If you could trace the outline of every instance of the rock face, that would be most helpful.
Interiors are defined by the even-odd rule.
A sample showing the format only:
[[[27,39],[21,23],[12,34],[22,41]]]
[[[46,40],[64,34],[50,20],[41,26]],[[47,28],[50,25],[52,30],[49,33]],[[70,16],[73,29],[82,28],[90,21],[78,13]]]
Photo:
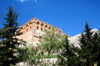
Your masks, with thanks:
[[[69,39],[69,43],[74,45],[76,47],[80,47],[79,44],[79,37],[82,35],[80,34],[77,35],[70,38],[67,39]]]
[[[81,36],[81,34],[79,34],[70,38],[67,39],[69,39],[69,43],[74,45],[75,47],[79,47],[80,48],[79,44],[79,40]],[[91,32],[93,32],[93,36],[95,32],[99,32],[98,29],[92,29]],[[85,34],[85,33],[84,32],[84,34]]]
[[[38,60],[42,63],[40,64],[46,64],[46,66],[54,66],[52,65],[53,63],[56,64],[57,60],[57,58],[45,58],[47,59],[42,59]],[[16,65],[14,66],[30,66],[31,65],[29,64],[26,62],[21,62]],[[43,66],[39,64],[38,64],[36,65],[38,66]],[[32,65],[31,66],[37,66],[35,65],[34,64]],[[37,60],[36,59],[36,61],[37,61]]]

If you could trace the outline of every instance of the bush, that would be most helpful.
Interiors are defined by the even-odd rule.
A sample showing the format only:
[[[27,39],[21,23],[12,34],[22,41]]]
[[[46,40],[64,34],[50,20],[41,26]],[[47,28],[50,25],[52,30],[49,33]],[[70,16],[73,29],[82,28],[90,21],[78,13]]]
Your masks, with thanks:
[[[45,54],[47,55],[41,56],[41,59],[48,58],[58,58],[57,55],[49,54],[51,55]]]

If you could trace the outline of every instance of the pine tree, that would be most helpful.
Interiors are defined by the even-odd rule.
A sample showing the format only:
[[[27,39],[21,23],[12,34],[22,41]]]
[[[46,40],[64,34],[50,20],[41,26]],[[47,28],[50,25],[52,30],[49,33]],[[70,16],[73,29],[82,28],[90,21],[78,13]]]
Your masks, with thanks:
[[[92,62],[95,63],[99,64],[100,62],[100,56],[99,58],[100,54],[100,35],[99,34],[100,32],[96,32],[93,37],[92,40],[93,46],[92,44],[92,48],[91,51],[92,49],[91,55],[92,53],[91,58]],[[98,64],[98,66],[99,66],[99,65]]]
[[[75,48],[73,44],[69,44],[69,41],[67,35],[63,41],[62,47],[63,46],[61,55],[59,57],[60,61],[59,65],[68,66],[83,66],[83,63],[80,62],[82,62],[78,55],[77,51],[78,49],[76,46]],[[80,63],[81,63],[81,64],[80,65]]]
[[[100,50],[100,46],[99,48],[100,44],[100,37],[97,31],[96,34],[94,31],[93,33],[89,27],[88,23],[86,21],[85,29],[87,30],[83,31],[85,32],[81,34],[80,41],[81,52],[79,54],[80,58],[85,61],[83,63],[87,66],[91,66],[92,65],[99,60]]]
[[[8,16],[3,19],[7,21],[3,23],[4,27],[5,28],[0,29],[0,39],[2,39],[2,41],[0,43],[0,66],[10,66],[10,64],[13,64],[14,65],[19,62],[19,58],[16,56],[19,55],[19,48],[20,50],[19,45],[21,45],[20,40],[15,36],[18,36],[22,34],[20,31],[21,28],[17,28],[19,27],[19,25],[17,21],[18,13],[15,11],[14,11],[13,7],[8,7],[10,8],[6,10],[8,10],[8,13],[5,15]],[[24,41],[21,42],[24,43]]]
[[[85,29],[87,30],[84,30],[85,34],[83,33],[82,32],[80,41],[81,51],[80,55],[82,59],[83,60],[87,61],[83,63],[87,66],[91,65],[91,61],[90,58],[91,54],[91,50],[92,46],[91,48],[92,44],[92,41],[91,43],[92,34],[94,33],[92,33],[90,28],[89,27],[88,23],[86,21]]]

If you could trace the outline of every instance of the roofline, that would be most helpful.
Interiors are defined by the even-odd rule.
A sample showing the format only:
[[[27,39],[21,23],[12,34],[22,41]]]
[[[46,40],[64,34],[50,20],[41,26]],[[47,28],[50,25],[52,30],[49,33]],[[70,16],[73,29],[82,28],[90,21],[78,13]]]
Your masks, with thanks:
[[[45,23],[57,28],[61,30],[61,31],[63,30],[59,28],[48,23],[41,20],[34,17],[28,21],[23,25],[21,26],[23,26],[27,23],[33,19],[35,19]]]
[[[34,18],[34,17],[28,21],[24,24],[21,26],[23,26]]]
[[[63,30],[59,28],[50,24],[46,22],[41,20],[34,17],[33,19],[39,20],[45,23],[57,28],[61,30]]]

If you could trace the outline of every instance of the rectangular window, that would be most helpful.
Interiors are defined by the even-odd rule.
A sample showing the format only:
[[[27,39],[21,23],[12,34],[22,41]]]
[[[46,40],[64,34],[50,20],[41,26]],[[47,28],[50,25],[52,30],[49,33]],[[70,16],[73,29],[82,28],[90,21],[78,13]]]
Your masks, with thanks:
[[[44,28],[41,28],[41,32],[43,29]]]
[[[39,29],[38,25],[37,27],[37,31]]]

